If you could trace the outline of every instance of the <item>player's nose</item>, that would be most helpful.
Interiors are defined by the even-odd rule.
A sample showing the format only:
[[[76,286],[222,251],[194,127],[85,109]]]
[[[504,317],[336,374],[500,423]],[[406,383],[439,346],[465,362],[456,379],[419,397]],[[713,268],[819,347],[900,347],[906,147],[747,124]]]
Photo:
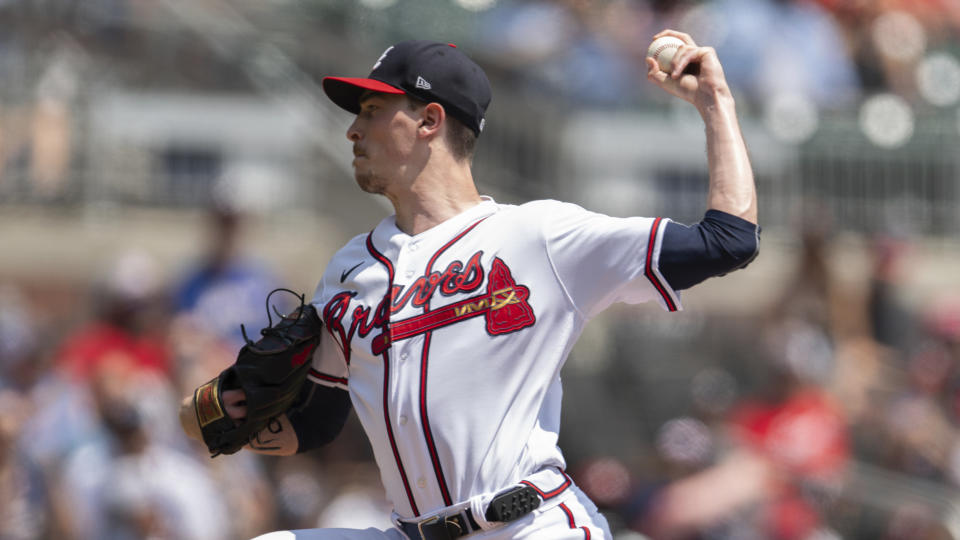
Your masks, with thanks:
[[[361,134],[359,129],[358,124],[359,117],[354,119],[353,123],[349,126],[346,132],[346,137],[352,142],[358,142],[361,138]]]

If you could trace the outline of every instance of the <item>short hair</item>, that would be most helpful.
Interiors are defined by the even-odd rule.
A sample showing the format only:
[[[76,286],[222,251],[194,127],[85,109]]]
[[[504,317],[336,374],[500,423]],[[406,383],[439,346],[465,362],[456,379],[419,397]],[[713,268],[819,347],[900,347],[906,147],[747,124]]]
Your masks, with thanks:
[[[446,141],[452,155],[459,161],[465,161],[472,162],[477,140],[477,136],[473,131],[457,118],[447,114],[446,116],[447,124]],[[417,110],[427,105],[428,103],[413,96],[406,94],[409,106],[411,110]]]

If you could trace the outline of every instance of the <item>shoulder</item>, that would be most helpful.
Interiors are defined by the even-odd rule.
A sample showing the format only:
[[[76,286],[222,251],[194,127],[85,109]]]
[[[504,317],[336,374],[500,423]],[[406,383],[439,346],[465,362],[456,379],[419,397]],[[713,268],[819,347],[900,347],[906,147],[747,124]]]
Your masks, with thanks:
[[[550,213],[558,211],[565,212],[573,212],[575,211],[586,212],[586,210],[577,204],[551,199],[542,199],[528,202],[516,207],[526,212],[533,213]]]
[[[326,273],[335,272],[338,264],[343,264],[358,258],[365,258],[369,256],[367,245],[367,239],[370,233],[364,233],[356,236],[351,239],[342,247],[334,253],[329,262],[326,269]]]
[[[633,217],[629,218],[616,218],[586,209],[578,204],[550,199],[532,201],[516,206],[502,206],[497,215],[497,222],[501,228],[507,228],[518,233],[523,232],[546,238],[563,237],[573,231],[580,231],[592,234],[599,234],[605,231],[618,231],[622,229],[637,231],[647,231],[654,220],[650,218]]]
[[[498,217],[503,220],[513,222],[526,222],[534,224],[540,224],[575,215],[590,214],[587,210],[575,204],[551,199],[533,200],[520,205],[500,205]]]
[[[338,284],[343,273],[358,263],[362,263],[368,259],[370,255],[366,245],[369,233],[362,233],[354,237],[332,255],[327,265],[315,292],[314,301],[321,299],[326,284]]]
[[[547,230],[574,228],[586,226],[593,227],[612,227],[617,228],[627,225],[634,228],[637,224],[651,224],[655,219],[646,217],[632,216],[627,218],[615,217],[588,209],[578,204],[550,199],[532,201],[518,207],[527,219],[534,221],[542,227],[547,227]]]
[[[361,252],[366,253],[367,251],[366,247],[367,239],[370,234],[368,231],[357,235],[352,238],[342,247],[335,253],[331,260],[335,260],[340,257],[345,256],[351,256],[357,252]]]

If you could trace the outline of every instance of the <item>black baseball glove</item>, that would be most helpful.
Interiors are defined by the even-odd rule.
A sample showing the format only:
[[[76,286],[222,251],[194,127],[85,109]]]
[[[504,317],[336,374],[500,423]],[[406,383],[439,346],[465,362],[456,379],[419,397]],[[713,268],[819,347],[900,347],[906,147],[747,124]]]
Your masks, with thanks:
[[[193,403],[204,441],[213,457],[222,454],[235,454],[274,419],[288,410],[297,399],[311,365],[311,357],[321,338],[322,323],[313,305],[304,303],[304,297],[286,289],[276,289],[267,296],[269,326],[261,330],[262,337],[255,343],[248,338],[245,329],[241,326],[246,344],[239,352],[236,362],[213,379],[195,390]],[[247,413],[243,420],[235,421],[226,414],[221,392],[240,388],[245,394]],[[274,309],[280,320],[274,326],[270,305],[270,296],[279,291],[284,291],[296,296],[301,304],[289,315],[282,315]]]

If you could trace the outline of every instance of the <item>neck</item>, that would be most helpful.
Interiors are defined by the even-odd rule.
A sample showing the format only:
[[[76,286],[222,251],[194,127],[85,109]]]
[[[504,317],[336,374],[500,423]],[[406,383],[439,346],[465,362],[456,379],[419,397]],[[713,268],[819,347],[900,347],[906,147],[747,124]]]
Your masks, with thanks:
[[[397,227],[406,234],[415,235],[427,230],[447,220],[480,203],[481,199],[474,183],[469,163],[449,161],[444,163],[433,163],[426,167],[405,188],[393,193],[389,192],[386,195],[395,208]]]

